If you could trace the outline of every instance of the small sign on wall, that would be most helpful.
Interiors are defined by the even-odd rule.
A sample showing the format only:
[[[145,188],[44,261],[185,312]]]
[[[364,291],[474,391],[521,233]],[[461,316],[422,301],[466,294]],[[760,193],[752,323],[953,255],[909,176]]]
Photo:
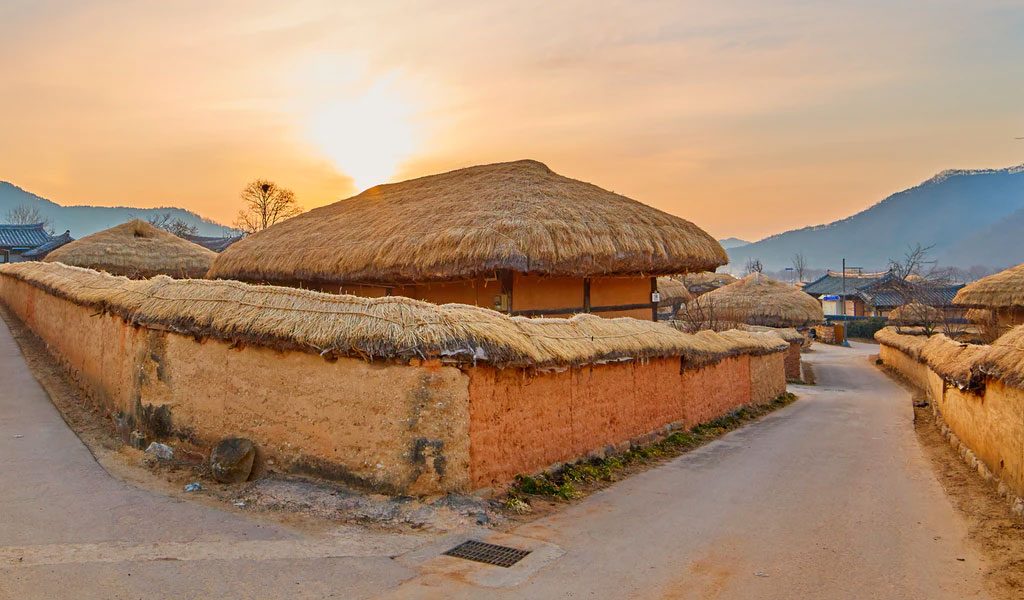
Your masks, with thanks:
[[[651,302],[654,303],[659,303],[661,300],[661,296],[660,292],[656,291],[655,291],[651,293]]]

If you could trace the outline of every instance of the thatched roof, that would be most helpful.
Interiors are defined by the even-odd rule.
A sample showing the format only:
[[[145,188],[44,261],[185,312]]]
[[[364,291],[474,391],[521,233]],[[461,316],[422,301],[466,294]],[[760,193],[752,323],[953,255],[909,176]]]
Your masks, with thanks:
[[[336,356],[382,359],[440,358],[452,362],[484,362],[528,366],[575,365],[630,358],[683,357],[685,365],[698,366],[739,354],[766,354],[784,350],[787,345],[774,335],[742,332],[684,334],[664,324],[628,318],[606,319],[592,315],[578,315],[569,319],[534,319],[510,316],[483,308],[457,304],[438,305],[402,297],[371,298],[323,293],[288,287],[252,285],[235,281],[175,280],[164,276],[137,281],[64,265],[28,262],[0,266],[0,277],[12,277],[92,309],[116,314],[134,324],[160,326],[182,334]]]
[[[727,273],[718,273],[710,271],[703,271],[705,272],[690,273],[680,276],[682,280],[691,294],[696,297],[737,281],[735,277]]]
[[[1012,329],[990,345],[979,345],[956,342],[941,334],[929,337],[921,335],[901,335],[894,328],[886,327],[876,333],[875,338],[879,343],[898,349],[912,358],[925,363],[934,371],[948,381],[962,388],[974,387],[980,384],[984,376],[994,377],[1008,385],[1020,388],[1024,386],[1024,325]]]
[[[736,328],[742,331],[767,333],[771,333],[776,335],[788,342],[797,342],[802,344],[807,341],[806,337],[794,328],[781,328],[744,324],[739,324]]]
[[[991,309],[972,308],[965,311],[964,315],[965,319],[971,323],[985,325],[994,323],[994,315]]]
[[[692,296],[682,282],[672,277],[657,277],[657,288],[661,298],[658,306],[671,306],[677,303],[685,303],[691,300]]]
[[[980,367],[987,374],[998,378],[1006,384],[1020,388],[1024,388],[1024,324],[1013,328],[1001,336],[991,345],[989,350],[980,361]]]
[[[898,307],[889,313],[888,320],[891,322],[903,325],[922,325],[933,324],[942,322],[944,318],[943,310],[914,301]]]
[[[708,293],[700,298],[722,319],[772,327],[800,327],[822,322],[824,318],[822,308],[818,301],[794,286],[768,278],[760,273],[753,273],[738,281]]]
[[[978,280],[962,288],[953,300],[953,304],[985,308],[1024,308],[1024,263]]]
[[[397,183],[377,186],[358,195],[287,220],[233,244],[216,258],[209,277],[290,284],[299,281],[315,283],[396,283],[436,281],[477,277],[502,269],[542,275],[583,276],[639,274],[656,275],[713,269],[729,260],[717,241],[692,223],[591,184],[558,175],[539,162],[526,160],[472,167]]]
[[[209,268],[215,255],[210,251],[141,220],[136,219],[73,241],[49,253],[45,258],[45,262],[56,262],[103,271],[132,278],[144,278],[160,275],[169,275],[175,277],[203,277]]]

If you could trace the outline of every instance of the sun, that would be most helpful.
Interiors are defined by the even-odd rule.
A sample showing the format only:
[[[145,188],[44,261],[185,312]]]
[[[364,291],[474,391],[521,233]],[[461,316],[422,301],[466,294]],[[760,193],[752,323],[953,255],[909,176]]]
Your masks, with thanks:
[[[332,98],[312,111],[308,124],[308,137],[332,162],[340,171],[350,176],[360,191],[390,180],[404,160],[410,157],[417,148],[419,137],[414,121],[416,111],[410,100],[410,94],[401,89],[395,75],[379,79],[355,92]]]

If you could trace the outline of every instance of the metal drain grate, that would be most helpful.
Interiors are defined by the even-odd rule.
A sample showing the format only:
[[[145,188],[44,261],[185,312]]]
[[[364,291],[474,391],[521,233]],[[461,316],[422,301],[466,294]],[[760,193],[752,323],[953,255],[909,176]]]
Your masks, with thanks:
[[[530,553],[530,551],[482,542],[477,540],[469,540],[443,553],[446,555],[503,567],[511,567]]]

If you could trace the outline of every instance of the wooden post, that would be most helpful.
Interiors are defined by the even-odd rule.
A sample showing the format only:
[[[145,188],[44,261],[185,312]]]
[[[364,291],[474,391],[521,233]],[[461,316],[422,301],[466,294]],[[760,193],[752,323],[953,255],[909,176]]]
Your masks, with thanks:
[[[583,281],[583,309],[585,313],[591,313],[591,281],[589,277],[585,277]]]
[[[652,313],[652,320],[656,322],[658,321],[658,303],[653,301],[653,294],[658,291],[657,284],[657,277],[651,277],[650,279],[651,293],[651,297],[648,299],[651,299]]]

